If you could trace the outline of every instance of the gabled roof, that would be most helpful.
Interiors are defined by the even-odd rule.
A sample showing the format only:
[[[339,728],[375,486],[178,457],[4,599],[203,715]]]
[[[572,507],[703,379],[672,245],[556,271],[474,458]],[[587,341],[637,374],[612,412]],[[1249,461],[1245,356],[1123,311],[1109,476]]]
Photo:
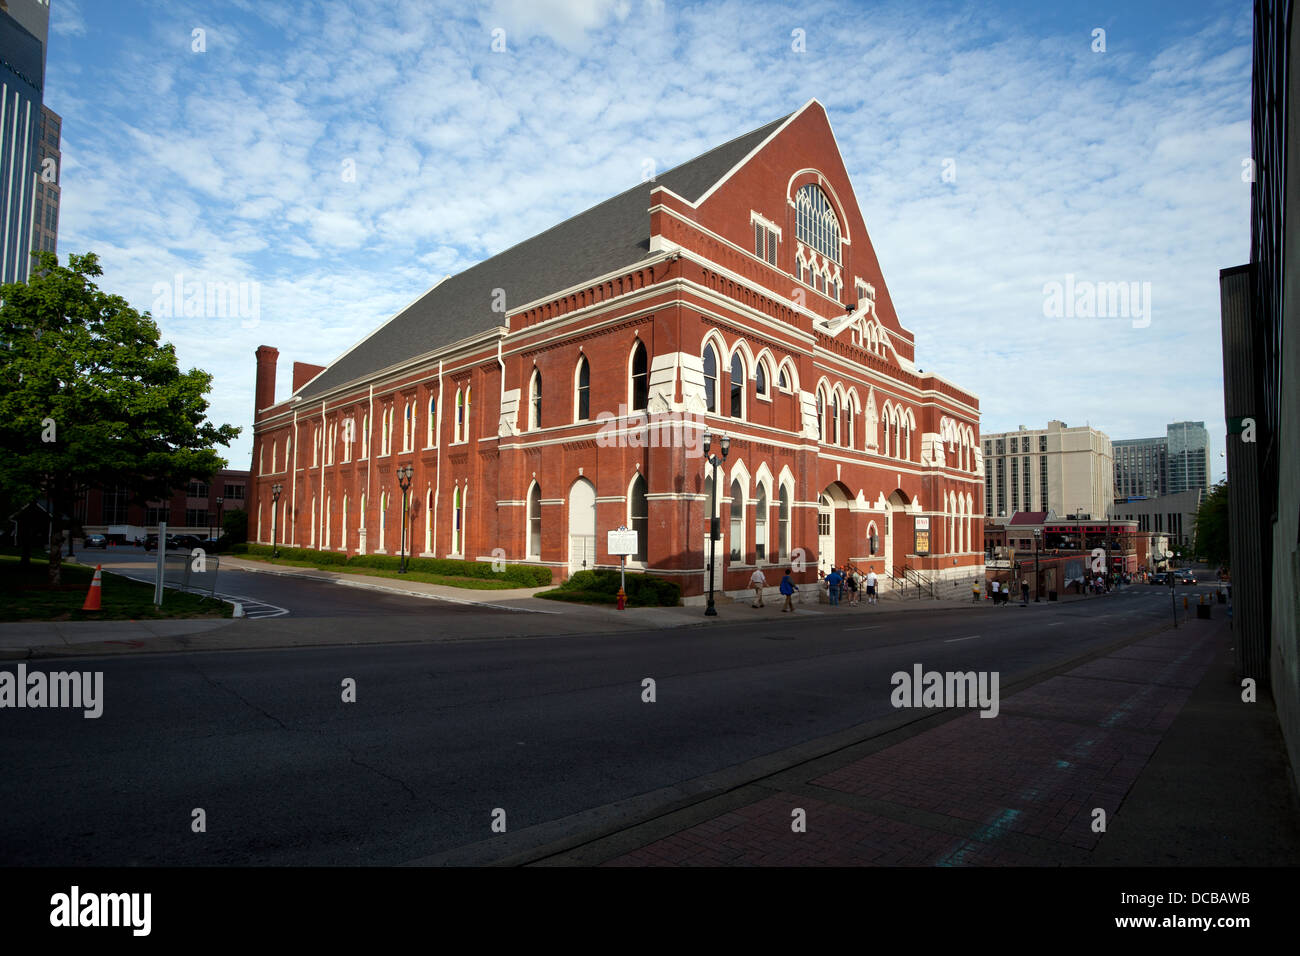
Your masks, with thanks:
[[[650,194],[653,189],[662,185],[693,204],[794,114],[786,115],[601,203],[438,284],[301,388],[297,394],[307,399],[410,358],[501,326],[504,316],[491,310],[495,288],[506,290],[507,304],[532,302],[590,279],[634,264],[649,257]]]
[[[1037,525],[1042,524],[1048,519],[1048,512],[1043,511],[1041,512],[1017,512],[1011,517],[1010,525]]]

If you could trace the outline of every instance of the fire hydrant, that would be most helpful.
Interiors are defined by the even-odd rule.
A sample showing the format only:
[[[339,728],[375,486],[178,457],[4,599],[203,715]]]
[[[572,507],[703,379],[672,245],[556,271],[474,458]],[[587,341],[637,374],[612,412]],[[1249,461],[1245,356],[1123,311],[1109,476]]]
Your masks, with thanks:
[[[617,609],[621,611],[625,609],[625,592],[621,586],[617,594]]]

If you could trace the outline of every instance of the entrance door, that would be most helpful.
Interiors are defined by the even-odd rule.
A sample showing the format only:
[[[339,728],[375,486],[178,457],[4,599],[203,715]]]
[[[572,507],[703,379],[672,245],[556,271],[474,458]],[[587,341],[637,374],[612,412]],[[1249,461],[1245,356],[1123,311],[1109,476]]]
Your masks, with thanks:
[[[569,572],[594,569],[596,562],[596,498],[594,486],[587,479],[578,479],[571,488],[569,498]]]
[[[819,498],[818,515],[818,559],[819,569],[824,573],[829,573],[835,562],[835,510],[833,501],[828,495],[823,493]]]

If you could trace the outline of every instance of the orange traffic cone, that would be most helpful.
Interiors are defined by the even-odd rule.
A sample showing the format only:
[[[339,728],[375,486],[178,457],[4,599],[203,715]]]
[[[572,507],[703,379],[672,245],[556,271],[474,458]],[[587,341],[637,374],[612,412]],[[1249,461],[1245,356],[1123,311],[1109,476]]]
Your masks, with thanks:
[[[101,610],[101,598],[102,584],[101,580],[102,570],[102,565],[97,565],[87,596],[82,609],[88,611],[97,611]]]

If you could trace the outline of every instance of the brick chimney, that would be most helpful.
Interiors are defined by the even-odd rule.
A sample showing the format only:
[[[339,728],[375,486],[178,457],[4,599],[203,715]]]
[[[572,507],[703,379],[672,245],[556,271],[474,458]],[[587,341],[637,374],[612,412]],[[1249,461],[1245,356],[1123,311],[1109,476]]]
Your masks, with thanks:
[[[316,376],[325,370],[325,367],[301,362],[293,362],[292,387],[293,392],[297,392],[300,388]]]
[[[278,349],[264,345],[257,348],[256,353],[257,368],[255,383],[255,418],[264,409],[275,403],[276,368],[278,357]]]

